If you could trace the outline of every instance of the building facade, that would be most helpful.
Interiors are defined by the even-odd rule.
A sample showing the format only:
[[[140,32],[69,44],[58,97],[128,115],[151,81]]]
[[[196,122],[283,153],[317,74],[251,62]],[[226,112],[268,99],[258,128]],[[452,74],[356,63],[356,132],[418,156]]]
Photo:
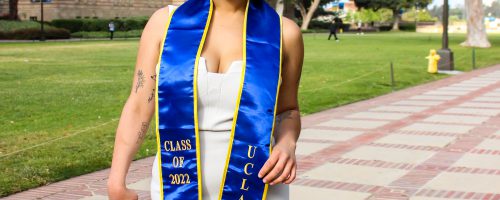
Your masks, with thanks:
[[[176,5],[182,4],[185,0],[50,0],[51,2],[44,3],[44,20],[49,21],[53,19],[95,18],[107,19],[119,17],[117,18],[136,16],[149,16],[156,10],[169,4]],[[40,20],[40,0],[19,0],[18,7],[18,14],[21,20]],[[0,0],[0,15],[8,14],[9,10],[9,0]]]

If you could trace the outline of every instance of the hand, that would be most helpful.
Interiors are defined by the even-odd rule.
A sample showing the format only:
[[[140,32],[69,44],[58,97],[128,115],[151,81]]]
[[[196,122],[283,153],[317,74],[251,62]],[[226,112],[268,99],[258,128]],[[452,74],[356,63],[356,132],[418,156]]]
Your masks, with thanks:
[[[138,196],[136,192],[125,187],[116,187],[108,186],[108,195],[110,200],[138,200]]]
[[[296,166],[295,147],[295,143],[289,142],[282,142],[276,144],[273,148],[270,156],[259,172],[258,176],[261,178],[263,177],[263,181],[272,185],[279,183],[289,184],[295,179],[296,175]]]

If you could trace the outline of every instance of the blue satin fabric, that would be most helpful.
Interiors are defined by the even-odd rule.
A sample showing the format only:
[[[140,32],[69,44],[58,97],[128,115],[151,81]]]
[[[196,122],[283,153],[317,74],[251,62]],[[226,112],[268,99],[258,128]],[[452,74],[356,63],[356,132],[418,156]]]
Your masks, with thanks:
[[[274,113],[277,89],[279,79],[281,55],[280,54],[280,19],[276,12],[266,3],[262,0],[250,0],[247,19],[246,52],[246,65],[243,89],[238,114],[234,136],[234,140],[222,198],[227,200],[238,199],[243,195],[245,200],[249,199],[252,200],[262,199],[265,185],[257,175],[269,156],[270,140],[274,118]],[[249,149],[248,145],[256,146],[255,157],[250,160],[247,155]],[[251,175],[246,175],[243,171],[245,164],[250,162],[255,165],[248,171]],[[247,191],[241,189],[243,179],[247,179],[246,186],[250,189]]]
[[[212,7],[211,0],[188,0],[176,9],[172,17],[163,46],[158,77],[158,129],[160,144],[162,187],[163,185],[163,199],[171,200],[176,199],[188,200],[201,199],[199,192],[201,182],[198,178],[197,162],[201,158],[197,158],[196,129],[194,118],[194,82],[195,64],[201,42],[209,14]],[[281,37],[280,18],[274,10],[263,0],[250,0],[247,17],[246,50],[244,79],[234,132],[230,157],[223,189],[222,199],[239,199],[243,195],[245,200],[263,199],[265,185],[257,175],[259,171],[269,156],[275,109],[281,61]],[[182,141],[190,140],[191,149],[179,151],[166,151],[164,145],[166,141]],[[172,184],[172,174],[182,174],[185,182],[188,175],[190,183],[180,184]],[[183,167],[174,167],[172,161],[175,156],[184,156],[184,162]],[[254,158],[248,158],[249,145],[256,147]],[[246,175],[243,170],[246,163],[252,163],[253,167],[249,167]],[[249,190],[241,190],[243,179],[246,179],[244,187]]]

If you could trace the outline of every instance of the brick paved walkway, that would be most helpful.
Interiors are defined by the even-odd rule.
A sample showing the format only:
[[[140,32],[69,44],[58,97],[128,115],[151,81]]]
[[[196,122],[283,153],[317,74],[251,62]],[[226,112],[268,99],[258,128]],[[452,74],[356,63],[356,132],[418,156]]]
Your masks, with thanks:
[[[297,151],[299,162],[299,176],[291,187],[292,200],[312,199],[317,200],[406,199],[415,200],[478,199],[500,200],[500,65],[459,75],[434,82],[360,102],[310,115],[303,118],[303,128]],[[109,169],[93,173],[13,195],[5,199],[106,199],[106,179]],[[152,157],[133,162],[127,181],[129,187],[138,191],[141,199],[149,199],[149,186]]]

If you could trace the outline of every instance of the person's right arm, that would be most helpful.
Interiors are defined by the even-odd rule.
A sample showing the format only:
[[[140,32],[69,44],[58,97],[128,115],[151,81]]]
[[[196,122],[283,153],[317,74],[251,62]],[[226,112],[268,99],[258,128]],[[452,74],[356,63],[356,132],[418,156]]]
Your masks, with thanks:
[[[164,35],[165,27],[169,13],[168,6],[167,6],[156,11],[149,19],[144,29],[140,39],[133,81],[130,94],[123,108],[116,133],[112,162],[109,178],[107,184],[109,199],[114,200],[120,200],[137,199],[137,194],[131,190],[126,189],[126,176],[131,162],[141,145],[146,134],[155,109],[156,67],[160,51],[160,47]]]

